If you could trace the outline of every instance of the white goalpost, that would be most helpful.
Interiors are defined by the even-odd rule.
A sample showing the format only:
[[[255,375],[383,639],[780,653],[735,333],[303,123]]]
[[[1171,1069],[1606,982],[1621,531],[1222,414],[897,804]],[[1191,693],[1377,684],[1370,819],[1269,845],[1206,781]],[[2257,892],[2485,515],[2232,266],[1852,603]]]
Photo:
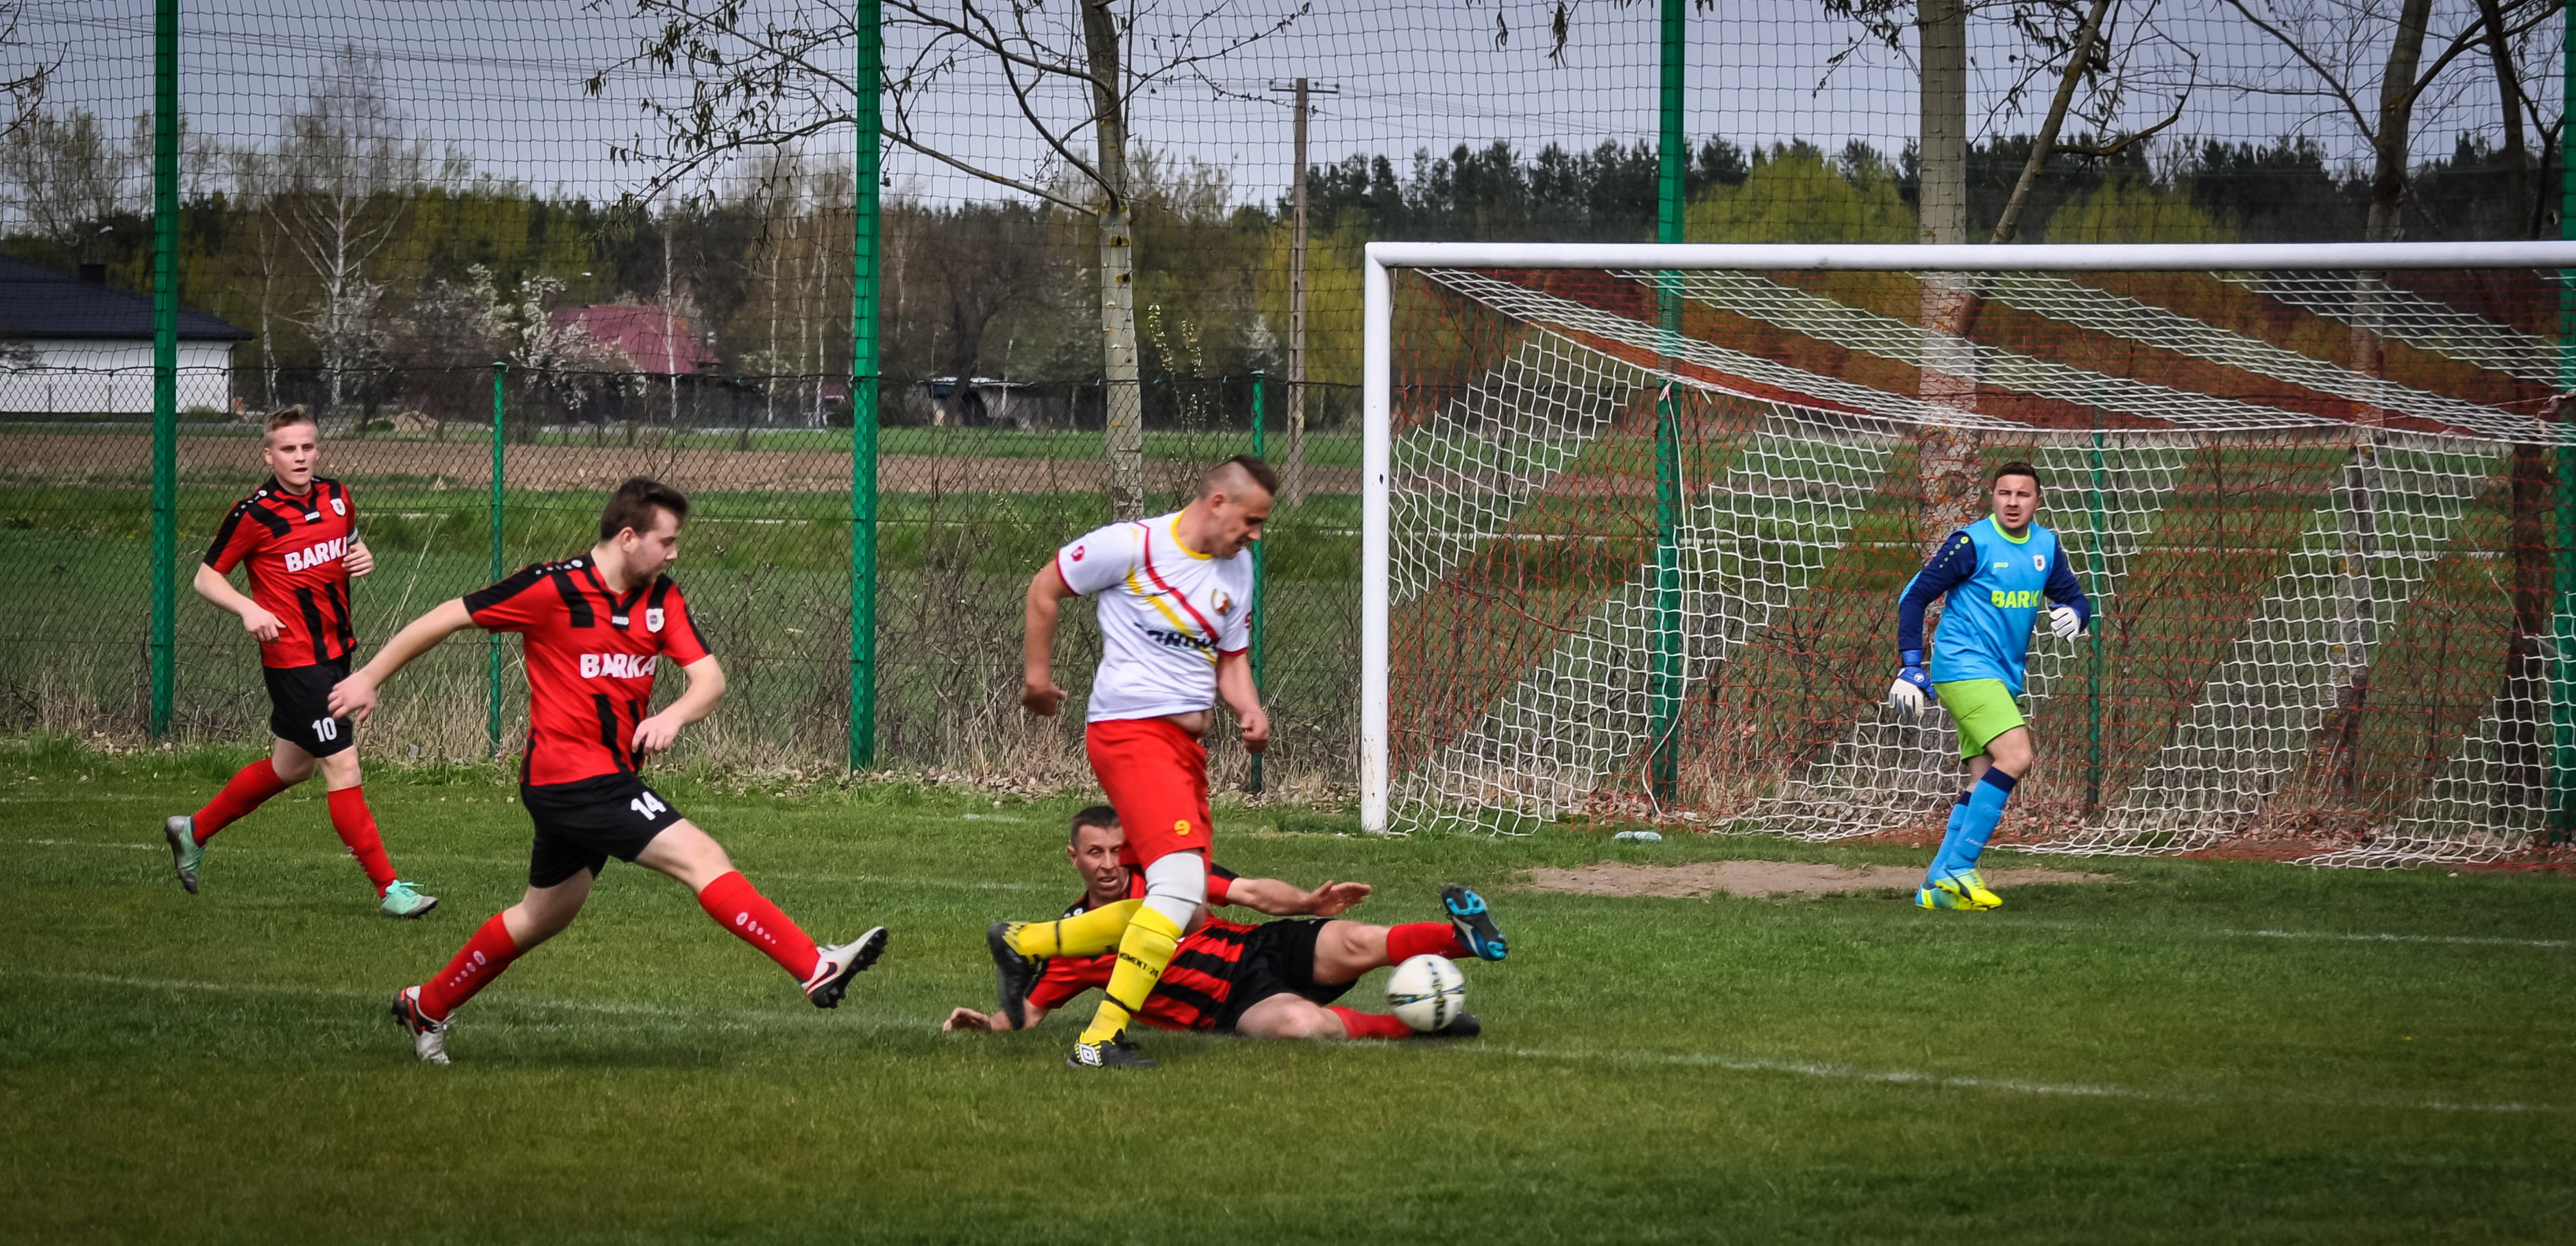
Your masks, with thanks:
[[[2042,755],[2001,834],[2027,850],[2073,853],[2235,850],[2334,865],[2501,860],[2566,842],[2576,813],[2576,444],[2557,400],[2576,385],[2574,242],[2287,245],[1977,246],[1372,243],[1365,255],[1360,789],[1365,829],[1509,832],[1578,817],[1833,839],[1934,827],[1958,785],[1955,734],[1937,709],[1910,723],[1876,704],[1895,668],[1895,599],[1929,543],[1983,516],[1984,474],[2008,459],[2035,463],[2046,487],[2041,521],[2058,532],[2098,613],[2085,637],[2033,641],[2025,703]]]

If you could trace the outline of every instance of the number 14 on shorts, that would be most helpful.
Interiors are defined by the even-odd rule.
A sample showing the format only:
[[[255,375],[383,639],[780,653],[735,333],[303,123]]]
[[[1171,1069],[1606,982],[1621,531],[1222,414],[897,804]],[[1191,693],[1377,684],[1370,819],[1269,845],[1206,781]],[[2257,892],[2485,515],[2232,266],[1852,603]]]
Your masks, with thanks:
[[[668,806],[654,794],[648,791],[630,801],[630,808],[640,817],[649,822],[659,815],[668,811]]]

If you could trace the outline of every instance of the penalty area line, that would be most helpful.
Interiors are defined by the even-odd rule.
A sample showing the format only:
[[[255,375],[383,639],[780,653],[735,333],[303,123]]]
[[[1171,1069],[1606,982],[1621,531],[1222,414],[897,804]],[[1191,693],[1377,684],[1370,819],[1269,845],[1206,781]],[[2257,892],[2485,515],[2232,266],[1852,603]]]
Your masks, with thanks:
[[[2322,1096],[2225,1094],[2216,1092],[2163,1091],[2101,1084],[2043,1082],[2021,1079],[1949,1075],[1910,1070],[1875,1070],[1833,1063],[1731,1056],[1709,1053],[1579,1050],[1487,1047],[1470,1049],[1514,1059],[1716,1069],[1735,1072],[1780,1074],[1827,1080],[1964,1090],[1979,1090],[2018,1095],[2191,1104],[2275,1104],[2347,1109],[2427,1111],[2493,1114],[2562,1113],[2570,1109],[2555,1105],[2519,1103],[2465,1103],[2442,1100],[2356,1099]]]

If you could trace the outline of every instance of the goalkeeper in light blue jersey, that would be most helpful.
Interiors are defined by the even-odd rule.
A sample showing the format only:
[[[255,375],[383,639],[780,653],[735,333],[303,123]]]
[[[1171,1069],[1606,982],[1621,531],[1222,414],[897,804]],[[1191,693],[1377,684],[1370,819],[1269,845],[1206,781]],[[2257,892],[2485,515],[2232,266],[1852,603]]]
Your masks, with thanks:
[[[1999,466],[1991,481],[1992,516],[1949,535],[1908,584],[1898,608],[1901,672],[1891,687],[1887,703],[1912,719],[1935,696],[1955,720],[1969,781],[1950,813],[1945,839],[1916,898],[1923,908],[1980,910],[2000,907],[2002,902],[1983,882],[1976,863],[2013,790],[2036,761],[2033,739],[2015,698],[2022,692],[2027,653],[2043,600],[2053,603],[2047,626],[2061,640],[2079,635],[2090,621],[2091,607],[2054,532],[2033,522],[2041,489],[2033,466],[2016,460]],[[1927,606],[1948,595],[1927,666],[1923,632]]]

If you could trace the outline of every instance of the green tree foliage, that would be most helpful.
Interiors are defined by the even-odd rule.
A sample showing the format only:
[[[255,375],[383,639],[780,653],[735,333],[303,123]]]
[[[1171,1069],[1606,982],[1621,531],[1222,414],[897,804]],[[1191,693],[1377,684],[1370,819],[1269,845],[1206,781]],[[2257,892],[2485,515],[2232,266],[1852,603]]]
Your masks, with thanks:
[[[1915,212],[1902,198],[1895,170],[1863,145],[1854,144],[1840,161],[1829,163],[1820,149],[1800,141],[1756,153],[1748,177],[1739,185],[1716,185],[1689,204],[1686,236],[1693,242],[1903,243],[1913,240],[1916,228]]]
[[[2042,241],[2059,244],[2094,243],[2220,243],[2237,241],[2237,231],[2192,203],[2187,192],[2166,188],[2142,178],[2116,177],[2058,209],[2047,220]]]

